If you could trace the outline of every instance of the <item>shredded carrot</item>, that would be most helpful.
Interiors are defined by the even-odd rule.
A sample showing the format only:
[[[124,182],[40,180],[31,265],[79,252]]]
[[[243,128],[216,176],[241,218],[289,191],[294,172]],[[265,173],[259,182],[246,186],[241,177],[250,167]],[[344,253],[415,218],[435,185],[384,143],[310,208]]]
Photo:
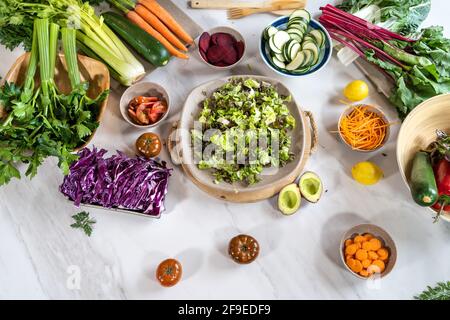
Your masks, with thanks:
[[[339,131],[346,142],[355,150],[364,150],[366,151],[373,150],[380,146],[384,141],[386,137],[387,128],[390,124],[385,122],[385,120],[378,113],[371,111],[369,107],[364,105],[354,107],[350,113],[341,120]]]

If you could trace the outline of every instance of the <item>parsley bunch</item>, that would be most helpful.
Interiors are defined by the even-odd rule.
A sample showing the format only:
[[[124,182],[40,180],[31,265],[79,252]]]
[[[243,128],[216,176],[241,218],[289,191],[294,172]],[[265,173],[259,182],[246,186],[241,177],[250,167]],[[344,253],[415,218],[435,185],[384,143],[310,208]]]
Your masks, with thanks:
[[[106,98],[109,91],[105,91],[94,99],[87,97],[88,83],[80,81],[76,52],[76,29],[62,28],[62,37],[64,50],[72,91],[68,95],[60,93],[53,80],[59,31],[59,25],[52,23],[47,19],[35,19],[30,57],[24,83],[21,87],[14,83],[6,83],[0,89],[0,185],[6,184],[13,178],[21,178],[17,167],[19,163],[29,164],[25,174],[30,177],[36,176],[38,168],[47,157],[54,156],[58,158],[60,167],[65,175],[69,173],[69,164],[78,158],[70,152],[75,148],[81,146],[98,126],[97,116],[99,103]],[[36,88],[34,79],[39,64],[40,86]]]

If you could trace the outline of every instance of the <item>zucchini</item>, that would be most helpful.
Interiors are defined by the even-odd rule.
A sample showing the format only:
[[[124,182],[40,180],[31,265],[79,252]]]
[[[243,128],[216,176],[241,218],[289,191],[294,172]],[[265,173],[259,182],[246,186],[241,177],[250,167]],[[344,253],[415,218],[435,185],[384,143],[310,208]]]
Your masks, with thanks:
[[[300,51],[292,61],[287,65],[286,66],[286,70],[287,70],[291,71],[299,68],[300,67],[301,67],[305,60],[305,56],[304,52]]]
[[[309,12],[303,9],[298,9],[291,13],[290,17],[289,15],[289,20],[291,20],[298,17],[305,19],[309,24],[310,19],[311,21],[311,16]]]
[[[280,50],[283,48],[284,44],[288,42],[290,39],[290,38],[289,34],[285,31],[279,31],[270,38],[274,40],[273,41],[274,46],[278,48]]]
[[[320,30],[316,30],[318,29],[312,31],[307,35],[314,38],[319,47],[322,47],[325,43],[325,37],[324,33]]]
[[[126,18],[119,14],[112,12],[103,13],[102,15],[106,24],[117,34],[122,38],[136,51],[145,59],[155,66],[163,66],[167,64],[170,57],[169,53],[163,45],[157,40],[140,28],[126,19]]]
[[[271,37],[270,37],[268,42],[270,50],[274,53],[278,54],[282,54],[282,50],[277,47],[274,43],[274,36],[273,36]]]
[[[274,56],[272,56],[272,62],[277,68],[284,69],[285,67],[285,63],[282,61],[281,61]]]
[[[412,196],[415,202],[421,206],[425,206],[425,207],[433,205],[437,201],[438,197],[438,191],[432,166],[430,158],[428,153],[420,151],[415,154],[413,161],[410,182],[410,187]]]
[[[276,27],[272,26],[268,26],[264,31],[264,36],[267,41],[270,37],[272,37],[277,31],[278,33],[278,29]]]

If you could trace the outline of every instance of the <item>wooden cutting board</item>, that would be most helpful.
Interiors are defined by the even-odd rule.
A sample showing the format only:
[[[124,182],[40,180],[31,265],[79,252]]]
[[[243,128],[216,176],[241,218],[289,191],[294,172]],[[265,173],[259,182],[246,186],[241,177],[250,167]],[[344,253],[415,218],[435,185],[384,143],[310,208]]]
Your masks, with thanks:
[[[271,1],[256,1],[234,0],[191,0],[190,4],[192,8],[202,9],[218,9],[241,8],[259,8],[261,7],[270,6]],[[272,11],[273,14],[280,15],[289,15],[293,10],[280,10],[278,11]]]
[[[203,28],[198,25],[189,15],[184,12],[186,11],[176,5],[170,0],[157,1],[158,3],[168,11],[174,18],[186,31],[194,40],[203,32]],[[137,59],[143,64],[143,65],[147,75],[156,69],[152,64],[145,60],[131,48],[128,46]],[[110,86],[115,89],[122,87],[121,89],[125,89],[117,81],[113,81]],[[194,49],[195,45],[188,46],[190,56],[194,53]]]

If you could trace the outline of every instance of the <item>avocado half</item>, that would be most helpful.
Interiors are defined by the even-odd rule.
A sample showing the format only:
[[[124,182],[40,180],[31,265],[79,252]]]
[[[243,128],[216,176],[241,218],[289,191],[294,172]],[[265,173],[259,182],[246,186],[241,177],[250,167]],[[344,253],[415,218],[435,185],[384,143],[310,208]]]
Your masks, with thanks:
[[[318,175],[312,172],[305,172],[301,177],[299,183],[299,187],[301,195],[308,201],[314,203],[318,202],[322,196],[323,190],[323,185],[321,180]]]
[[[278,207],[281,212],[285,215],[291,215],[295,213],[299,209],[301,202],[301,196],[300,191],[297,185],[294,183],[286,186],[280,191],[278,198]]]

